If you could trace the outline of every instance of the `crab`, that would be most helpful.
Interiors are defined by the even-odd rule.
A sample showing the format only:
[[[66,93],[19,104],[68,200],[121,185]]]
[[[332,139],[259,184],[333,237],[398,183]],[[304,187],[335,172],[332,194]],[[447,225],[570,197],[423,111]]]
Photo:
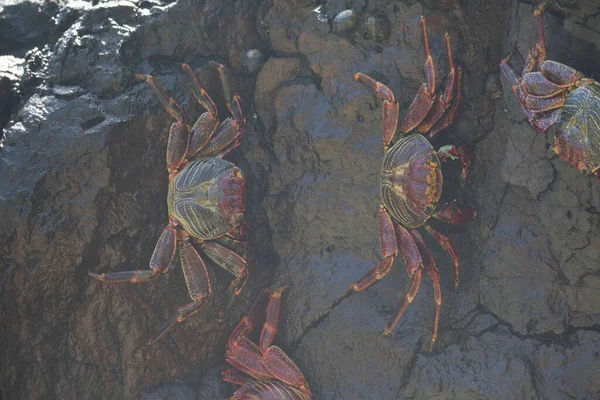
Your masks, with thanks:
[[[500,67],[504,75],[509,82],[531,127],[537,131],[546,132],[552,125],[556,125],[553,151],[586,176],[592,174],[600,183],[600,100],[600,84],[592,79],[586,78],[578,71],[568,66],[552,60],[546,60],[546,47],[543,20],[543,11],[547,3],[543,2],[534,12],[534,17],[537,21],[538,39],[532,50],[528,52],[521,78],[516,73],[509,63],[510,55],[501,61]]]
[[[365,85],[379,97],[383,99],[382,114],[384,156],[381,169],[380,182],[381,201],[378,213],[382,261],[349,288],[354,291],[362,291],[387,275],[390,271],[399,252],[404,261],[409,278],[406,291],[384,331],[385,336],[392,331],[419,290],[423,274],[429,275],[432,281],[435,306],[434,326],[430,349],[434,346],[438,333],[438,324],[442,298],[440,278],[436,263],[417,228],[422,226],[452,257],[454,265],[454,283],[456,288],[459,283],[459,258],[450,239],[437,231],[430,225],[430,217],[451,224],[462,224],[472,221],[477,213],[473,208],[459,206],[457,200],[438,205],[442,192],[443,180],[441,162],[458,159],[462,164],[462,176],[466,179],[469,174],[472,156],[472,149],[465,145],[444,145],[436,151],[430,142],[445,128],[451,124],[457,115],[461,96],[461,69],[454,66],[450,43],[450,36],[446,33],[445,38],[450,70],[447,76],[444,93],[436,94],[435,70],[430,51],[425,17],[421,17],[421,21],[426,58],[425,64],[426,82],[422,84],[403,120],[399,123],[400,104],[396,102],[393,92],[385,85],[362,73],[356,73],[353,79]],[[399,138],[395,140],[399,124]]]
[[[273,291],[264,289],[256,300],[248,314],[244,317],[231,334],[228,340],[226,350],[226,361],[234,368],[229,368],[222,373],[224,381],[242,386],[233,395],[230,399],[247,399],[266,400],[270,399],[287,400],[309,400],[312,396],[308,383],[302,373],[293,361],[278,346],[272,345],[277,332],[282,291],[286,288],[282,287]],[[248,338],[255,326],[261,323],[263,316],[265,320],[261,331],[258,346]]]
[[[228,289],[228,303],[221,316],[228,311],[234,299],[241,291],[248,280],[247,261],[236,252],[244,248],[243,233],[243,220],[246,200],[244,175],[241,170],[232,163],[222,158],[239,145],[244,132],[245,124],[239,96],[232,93],[229,79],[224,66],[215,62],[210,62],[217,70],[231,116],[219,123],[217,107],[211,98],[201,86],[188,64],[182,64],[182,69],[190,84],[192,93],[197,102],[206,109],[191,128],[187,125],[182,109],[157,79],[149,75],[136,74],[136,79],[146,81],[154,91],[165,110],[176,120],[170,127],[167,148],[166,160],[169,183],[167,199],[169,222],[160,235],[149,263],[151,269],[103,273],[89,273],[90,277],[105,283],[131,283],[148,282],[171,270],[178,252],[191,302],[179,308],[175,314],[163,324],[158,333],[149,343],[154,343],[174,327],[201,310],[213,292],[206,264],[198,249],[212,260],[235,276]]]

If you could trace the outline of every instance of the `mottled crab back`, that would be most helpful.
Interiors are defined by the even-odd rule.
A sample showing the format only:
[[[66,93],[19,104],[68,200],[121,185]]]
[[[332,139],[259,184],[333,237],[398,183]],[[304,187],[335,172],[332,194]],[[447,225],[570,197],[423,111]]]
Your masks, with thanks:
[[[383,204],[393,218],[405,227],[414,228],[423,224],[434,211],[442,192],[443,178],[439,159],[436,152],[428,140],[420,134],[412,134],[399,139],[385,154],[382,163],[380,187]]]
[[[561,110],[555,133],[555,152],[579,170],[585,175],[595,172],[600,168],[600,86],[597,82],[589,80],[583,83],[569,94],[564,105]]]
[[[210,157],[193,161],[187,164],[169,184],[168,205],[169,215],[175,218],[192,237],[204,240],[217,238],[230,231],[241,223],[245,208],[245,183],[241,170],[231,163],[219,158]]]

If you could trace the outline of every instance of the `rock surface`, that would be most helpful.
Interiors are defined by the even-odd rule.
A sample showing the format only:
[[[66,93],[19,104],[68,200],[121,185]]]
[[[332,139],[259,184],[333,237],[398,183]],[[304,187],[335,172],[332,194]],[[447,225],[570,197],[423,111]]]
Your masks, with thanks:
[[[0,8],[0,60],[11,60],[0,65],[0,117],[11,115],[0,150],[0,316],[1,399],[98,398],[125,399],[217,399],[229,397],[235,388],[218,380],[228,334],[246,312],[261,287],[286,285],[277,342],[304,372],[316,399],[589,399],[600,397],[600,195],[599,186],[552,154],[552,137],[531,130],[509,85],[499,75],[499,61],[512,51],[514,64],[520,65],[533,41],[531,18],[535,5],[518,1],[321,1],[318,13],[313,1],[153,0],[138,2],[14,2]],[[90,280],[86,273],[146,268],[159,233],[167,223],[165,149],[170,120],[149,88],[133,79],[133,73],[151,74],[160,79],[193,120],[202,111],[191,97],[179,64],[187,61],[226,116],[222,95],[209,59],[228,64],[234,89],[241,95],[249,129],[240,149],[229,156],[247,175],[251,279],[224,322],[215,320],[231,276],[210,264],[215,293],[204,310],[181,325],[153,347],[145,344],[176,308],[190,301],[180,268],[148,284],[107,286]],[[404,112],[424,79],[420,15],[426,15],[439,86],[449,70],[443,32],[450,32],[455,60],[464,70],[463,104],[458,118],[434,144],[463,143],[473,145],[476,157],[470,179],[463,181],[455,164],[446,168],[444,196],[478,208],[477,220],[465,227],[434,226],[451,237],[461,257],[461,285],[453,291],[451,258],[432,239],[425,237],[441,272],[443,297],[439,339],[433,352],[427,352],[433,321],[432,286],[428,279],[394,331],[387,338],[380,334],[402,296],[407,277],[400,259],[387,277],[363,292],[351,293],[347,287],[379,262],[378,179],[381,157],[381,101],[351,77],[359,71],[375,76],[393,90]],[[600,8],[594,0],[557,1],[544,16],[549,58],[569,64],[592,78],[600,76]],[[358,25],[340,36],[332,31],[331,19],[347,8],[358,14]],[[387,19],[392,27],[388,40],[376,41],[364,26],[370,16]],[[244,72],[243,55],[250,49],[258,49],[267,59],[257,75]],[[23,17],[34,27],[22,30]]]

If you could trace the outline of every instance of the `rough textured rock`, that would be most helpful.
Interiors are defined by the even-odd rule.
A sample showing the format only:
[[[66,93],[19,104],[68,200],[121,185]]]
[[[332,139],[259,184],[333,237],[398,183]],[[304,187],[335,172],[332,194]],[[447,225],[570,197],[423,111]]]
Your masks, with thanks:
[[[499,61],[513,51],[513,62],[520,66],[533,40],[531,18],[535,3],[516,1],[321,1],[318,13],[314,1],[179,0],[172,2],[17,2],[0,10],[0,60],[11,60],[0,65],[0,116],[12,114],[0,151],[0,356],[5,367],[0,374],[1,398],[215,399],[228,397],[234,388],[218,380],[226,338],[262,286],[290,285],[284,294],[278,343],[304,372],[317,399],[583,399],[600,397],[600,380],[595,373],[600,365],[600,187],[551,153],[552,136],[537,133],[529,127],[509,86],[499,75]],[[248,176],[248,217],[252,247],[251,280],[227,318],[219,324],[215,318],[231,276],[211,265],[215,293],[206,308],[152,347],[145,344],[177,307],[189,301],[180,269],[149,284],[108,286],[90,281],[86,273],[145,268],[166,218],[167,176],[164,159],[169,118],[147,86],[132,79],[134,73],[152,74],[161,80],[193,120],[201,111],[190,94],[178,64],[188,61],[226,116],[222,95],[207,61],[214,58],[228,65],[250,128],[240,148],[230,157]],[[438,343],[432,353],[427,352],[433,321],[432,287],[428,279],[394,331],[387,338],[380,334],[401,297],[408,278],[400,259],[387,277],[364,292],[350,293],[347,286],[379,262],[378,177],[381,159],[381,101],[351,77],[357,71],[369,73],[389,85],[405,111],[424,79],[424,57],[419,16],[426,15],[439,85],[448,70],[443,34],[450,32],[455,60],[464,70],[463,104],[457,121],[435,142],[436,146],[455,142],[472,144],[477,157],[469,181],[461,181],[456,165],[448,165],[443,197],[478,207],[478,219],[465,227],[435,226],[452,238],[462,259],[460,287],[452,289],[452,263],[446,252],[426,237],[442,275],[443,302]],[[600,6],[593,0],[569,0],[550,7],[545,19],[549,58],[564,62],[592,77],[600,77]],[[345,8],[358,13],[358,26],[342,36],[332,33],[332,19]],[[370,16],[385,17],[391,24],[389,40],[375,41],[364,25]],[[258,49],[268,58],[257,75],[245,74],[241,59],[248,49]],[[24,17],[36,27],[20,32]]]

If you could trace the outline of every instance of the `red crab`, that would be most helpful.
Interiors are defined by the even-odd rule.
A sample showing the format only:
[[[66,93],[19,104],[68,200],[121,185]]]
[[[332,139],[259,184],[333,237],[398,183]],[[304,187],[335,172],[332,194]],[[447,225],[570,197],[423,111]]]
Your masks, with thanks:
[[[248,315],[244,317],[231,334],[228,340],[226,350],[226,360],[232,367],[223,372],[223,380],[241,386],[230,399],[237,400],[247,399],[264,400],[310,400],[312,395],[306,380],[302,373],[292,360],[279,347],[272,344],[277,332],[281,298],[284,288],[280,288],[270,293],[268,289],[263,290],[253,305]],[[260,324],[264,316],[265,320],[261,333],[258,346],[250,340],[249,336],[256,325]],[[264,315],[266,308],[266,318]]]
[[[581,73],[566,65],[546,59],[546,47],[543,23],[543,10],[547,2],[543,2],[534,12],[534,16],[537,20],[538,40],[532,50],[528,52],[522,74],[519,78],[508,62],[510,56],[501,61],[500,67],[518,98],[522,109],[530,124],[535,130],[544,132],[556,123],[554,152],[585,175],[593,174],[600,183],[600,111],[600,84],[592,79],[584,78]]]
[[[209,275],[204,261],[195,246],[199,247],[206,256],[235,276],[228,290],[228,302],[225,313],[248,280],[247,261],[230,248],[243,248],[245,243],[235,239],[240,236],[246,201],[244,177],[240,169],[222,157],[239,146],[245,124],[239,96],[232,93],[228,77],[224,66],[214,62],[210,63],[217,68],[229,110],[233,116],[220,123],[214,102],[201,86],[190,67],[183,63],[182,68],[188,79],[195,99],[208,111],[202,114],[191,128],[186,123],[184,114],[181,108],[157,79],[148,75],[136,75],[137,79],[146,81],[154,91],[166,111],[175,119],[170,128],[167,149],[166,162],[169,173],[169,187],[167,200],[170,223],[163,230],[150,260],[150,269],[107,273],[89,273],[90,277],[106,283],[148,282],[169,271],[179,250],[181,265],[192,302],[181,307],[160,329],[158,334],[149,342],[154,343],[176,325],[201,310],[212,291]]]
[[[421,17],[426,56],[425,69],[427,80],[420,88],[400,125],[400,137],[395,140],[398,127],[400,107],[391,91],[388,87],[364,74],[356,72],[354,79],[364,84],[383,100],[383,143],[385,152],[382,164],[380,183],[381,201],[379,216],[381,254],[383,261],[349,287],[355,291],[364,290],[388,274],[400,250],[410,279],[405,294],[384,331],[384,335],[390,333],[420,289],[423,272],[431,277],[434,290],[435,315],[431,349],[437,339],[438,323],[442,297],[438,269],[417,228],[423,226],[452,257],[455,269],[455,287],[459,281],[459,259],[449,238],[434,230],[427,220],[432,217],[445,222],[455,224],[467,223],[474,219],[476,212],[471,208],[458,206],[456,200],[442,205],[437,204],[442,192],[443,180],[441,162],[458,159],[462,163],[464,179],[468,176],[473,151],[467,146],[446,145],[436,151],[425,137],[431,140],[442,130],[451,124],[458,113],[461,85],[461,70],[454,67],[449,34],[445,36],[450,68],[443,94],[436,94],[435,70],[430,52],[425,18]]]

